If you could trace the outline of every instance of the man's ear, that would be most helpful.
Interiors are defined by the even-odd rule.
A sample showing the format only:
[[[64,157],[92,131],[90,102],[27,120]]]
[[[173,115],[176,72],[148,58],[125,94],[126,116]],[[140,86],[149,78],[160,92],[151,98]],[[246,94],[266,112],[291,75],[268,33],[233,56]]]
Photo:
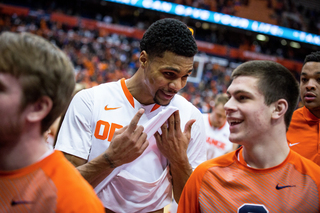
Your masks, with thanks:
[[[140,54],[139,61],[142,68],[144,68],[145,67],[148,60],[148,55],[144,49]]]
[[[53,103],[51,99],[47,96],[43,96],[34,103],[28,106],[27,119],[29,122],[33,122],[42,121],[49,113],[52,108]]]
[[[272,118],[277,119],[281,117],[282,116],[284,116],[287,111],[288,107],[288,104],[286,100],[284,99],[280,99],[274,103],[274,106],[272,114]]]

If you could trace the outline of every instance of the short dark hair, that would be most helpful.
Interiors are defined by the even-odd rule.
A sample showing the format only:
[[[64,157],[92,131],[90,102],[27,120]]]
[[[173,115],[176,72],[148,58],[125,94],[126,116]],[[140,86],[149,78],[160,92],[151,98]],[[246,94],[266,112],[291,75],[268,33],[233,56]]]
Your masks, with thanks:
[[[264,95],[265,100],[265,104],[268,106],[276,101],[280,99],[285,99],[288,103],[288,109],[285,114],[285,118],[286,128],[288,129],[291,119],[293,113],[296,108],[298,102],[299,96],[299,86],[298,82],[290,71],[282,65],[278,63],[271,61],[257,60],[249,61],[242,64],[235,69],[232,74],[233,79],[239,76],[250,76],[258,78],[258,88],[260,92]]]
[[[317,52],[313,52],[311,53],[305,57],[304,64],[308,62],[320,62],[320,51],[315,51]]]
[[[169,51],[181,56],[192,57],[198,52],[196,42],[192,34],[187,25],[180,21],[176,19],[170,18],[166,18],[157,21],[152,24],[146,31],[143,36],[142,40],[140,42],[140,50],[145,51],[151,58],[156,57],[163,57],[164,52]]]

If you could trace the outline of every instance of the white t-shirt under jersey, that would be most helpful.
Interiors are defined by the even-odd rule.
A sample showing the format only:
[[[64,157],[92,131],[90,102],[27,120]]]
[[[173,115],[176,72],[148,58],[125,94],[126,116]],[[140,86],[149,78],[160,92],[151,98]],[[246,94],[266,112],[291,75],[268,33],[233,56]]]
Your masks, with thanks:
[[[99,155],[107,149],[109,145],[115,130],[128,125],[136,113],[140,108],[144,108],[145,112],[139,122],[140,126],[145,124],[167,106],[160,106],[155,104],[149,105],[143,105],[133,98],[125,84],[125,80],[122,79],[116,82],[106,83],[89,89],[83,90],[77,93],[70,104],[60,130],[57,142],[55,149],[80,157],[89,161]],[[129,166],[125,167],[106,184],[102,181],[95,189],[98,195],[105,207],[115,212],[148,212],[157,210],[162,208],[171,202],[172,193],[171,178],[169,171],[167,159],[161,154],[156,145],[155,138],[152,136],[149,140],[149,146],[146,151]],[[197,119],[192,127],[190,140],[187,152],[189,162],[193,169],[206,160],[204,123],[202,115],[198,109],[185,99],[179,95],[175,95],[169,105],[179,108],[182,132],[184,129],[186,122],[192,119]]]
[[[233,143],[229,141],[230,130],[229,129],[229,125],[226,121],[225,123],[222,127],[218,128],[213,127],[210,123],[209,117],[210,113],[205,113],[207,114],[203,114],[204,123],[205,123],[206,140],[207,156],[207,160],[217,157],[218,157],[232,150],[233,146]]]

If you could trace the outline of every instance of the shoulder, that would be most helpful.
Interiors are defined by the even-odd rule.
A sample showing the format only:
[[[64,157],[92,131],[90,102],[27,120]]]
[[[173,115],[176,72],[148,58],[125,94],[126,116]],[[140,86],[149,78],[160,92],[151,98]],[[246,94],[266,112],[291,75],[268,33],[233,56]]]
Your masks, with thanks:
[[[199,109],[192,104],[192,103],[187,100],[182,96],[178,94],[176,94],[170,103],[170,105],[177,107],[182,113],[189,113],[193,115],[200,116],[202,117],[202,115]]]
[[[292,118],[294,118],[303,117],[303,113],[304,107],[303,107],[296,109],[293,113]]]
[[[42,168],[50,179],[52,180],[57,190],[58,195],[57,208],[61,210],[66,209],[71,209],[76,212],[96,212],[94,211],[100,212],[103,207],[99,199],[96,195],[93,189],[89,183],[85,180],[74,166],[68,161],[64,158],[63,154],[59,151],[55,151],[49,158],[46,163]]]
[[[299,171],[301,174],[306,175],[310,177],[315,181],[316,181],[320,188],[320,181],[319,176],[320,178],[320,167],[314,162],[304,157],[292,150],[290,150],[290,158],[289,163],[292,163],[297,171]]]
[[[207,171],[210,170],[214,169],[215,167],[219,167],[219,168],[223,167],[227,167],[234,163],[234,161],[235,151],[223,155],[212,159],[211,159],[204,162],[197,167],[194,172],[201,174],[203,177]]]

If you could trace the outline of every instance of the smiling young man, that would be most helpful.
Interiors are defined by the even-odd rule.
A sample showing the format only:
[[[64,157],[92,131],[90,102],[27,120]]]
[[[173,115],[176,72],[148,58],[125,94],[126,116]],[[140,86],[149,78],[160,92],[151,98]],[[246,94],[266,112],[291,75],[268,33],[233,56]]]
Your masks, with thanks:
[[[44,133],[67,106],[71,98],[75,83],[74,74],[74,69],[70,60],[62,51],[41,37],[27,33],[19,33],[3,32],[0,36],[0,165],[0,212],[35,212],[39,213],[58,212],[85,212],[100,213],[104,212],[103,206],[93,189],[74,167],[71,163],[67,161],[61,152],[51,150],[45,140]]]
[[[313,162],[299,155],[288,147],[286,137],[286,131],[290,123],[291,117],[298,100],[299,90],[297,82],[289,70],[276,62],[268,61],[248,61],[237,67],[232,74],[232,82],[227,91],[230,100],[224,106],[230,128],[230,141],[242,145],[240,149],[217,158],[207,161],[196,168],[186,184],[179,202],[178,212],[182,213],[213,212],[237,212],[241,213],[256,212],[266,213],[271,212],[320,212],[320,182],[319,178],[320,168]]]
[[[93,185],[98,196],[102,200],[107,212],[163,212],[163,208],[171,202],[173,189],[175,199],[179,200],[184,185],[195,167],[205,160],[205,135],[201,113],[193,105],[176,93],[186,85],[187,79],[193,69],[193,59],[197,51],[196,43],[191,32],[185,24],[175,19],[162,19],[151,25],[145,33],[140,43],[141,52],[139,57],[140,67],[130,79],[122,79],[117,82],[106,83],[90,89],[80,91],[71,102],[58,135],[56,148],[64,152],[66,157],[75,165],[83,176]],[[126,127],[139,109],[144,108],[144,114],[140,114],[139,124],[144,126],[154,118],[161,117],[161,112],[173,107],[180,109],[174,112],[161,127],[161,135],[157,132],[149,138],[143,135],[142,131]],[[155,126],[160,122],[154,122]]]
[[[290,148],[305,157],[315,162],[320,166],[320,137],[319,133],[320,109],[320,51],[316,51],[306,56],[301,72],[300,81],[300,94],[301,100],[304,106],[298,109],[293,113],[292,120],[287,133],[288,143]]]

